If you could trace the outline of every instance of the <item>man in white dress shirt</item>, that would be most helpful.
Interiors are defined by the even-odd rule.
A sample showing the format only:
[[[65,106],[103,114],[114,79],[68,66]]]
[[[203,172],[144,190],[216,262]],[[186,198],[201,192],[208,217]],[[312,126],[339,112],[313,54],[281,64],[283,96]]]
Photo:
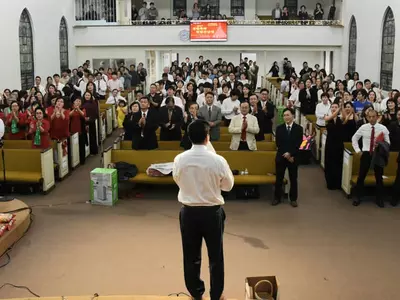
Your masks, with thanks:
[[[100,98],[101,99],[105,99],[106,92],[107,90],[107,83],[104,79],[101,73],[99,71],[96,75],[96,79],[94,83],[95,83],[96,91]]]
[[[185,109],[185,104],[181,98],[179,97],[174,96],[175,91],[175,87],[174,86],[170,86],[167,91],[167,95],[162,102],[160,107],[162,107],[166,105],[166,99],[170,97],[172,97],[174,100],[174,104],[182,109],[183,112]]]
[[[41,85],[41,78],[40,76],[36,76],[35,79],[35,83],[34,87],[36,87],[38,91],[40,91],[44,97],[45,93],[46,94],[45,88]]]
[[[188,130],[189,138],[193,144],[192,148],[176,156],[173,166],[173,177],[179,188],[178,200],[183,205],[180,212],[180,224],[184,261],[184,275],[186,287],[194,300],[201,300],[205,290],[204,282],[200,279],[202,239],[206,242],[209,260],[211,283],[210,295],[212,300],[223,299],[224,281],[224,265],[223,240],[225,213],[223,208],[224,202],[221,191],[230,191],[234,184],[234,178],[231,170],[226,160],[207,147],[210,139],[209,132],[210,128],[206,121],[196,120],[189,125]]]
[[[232,90],[230,94],[230,98],[228,98],[224,100],[221,106],[221,112],[224,118],[225,118],[225,122],[226,126],[229,126],[230,122],[231,122],[232,118],[239,114],[240,101],[238,99],[239,95],[239,91],[235,90]]]
[[[58,74],[54,74],[53,77],[54,80],[54,84],[56,88],[61,94],[63,97],[64,95],[63,88],[66,86],[60,82],[60,75]]]
[[[201,79],[199,79],[197,83],[198,85],[203,84],[205,84],[207,82],[211,84],[212,84],[212,80],[209,78],[208,77],[209,75],[207,71],[203,71],[201,75]]]
[[[353,206],[358,206],[361,202],[361,197],[364,191],[364,182],[369,170],[370,170],[374,149],[376,145],[376,140],[382,135],[385,142],[390,143],[389,132],[385,125],[377,123],[378,115],[376,111],[370,110],[367,116],[369,123],[362,125],[357,131],[352,138],[352,146],[356,153],[362,153],[360,160],[360,164],[357,183],[357,199],[353,201]],[[381,198],[383,187],[383,167],[373,165],[376,182],[376,204],[380,207],[384,207],[384,203],[382,197]],[[358,141],[362,138],[362,150],[360,149]]]
[[[253,151],[257,150],[255,135],[260,131],[257,118],[249,113],[250,108],[248,102],[244,102],[240,104],[240,110],[241,114],[233,117],[231,122],[229,126],[229,131],[232,135],[230,150],[249,150]]]
[[[126,103],[127,103],[127,100],[118,93],[120,92],[116,89],[114,89],[109,97],[106,102],[106,104],[114,104],[116,107],[121,99],[123,101]]]
[[[204,105],[206,104],[206,95],[207,93],[212,91],[212,86],[210,83],[206,82],[203,86],[203,93],[199,94],[196,101],[200,108]],[[220,107],[221,107],[220,101],[219,103],[217,100],[217,98],[214,94],[214,101],[213,105]]]
[[[331,104],[329,102],[329,97],[328,93],[323,93],[321,96],[322,102],[317,104],[315,114],[317,119],[316,124],[321,128],[322,126],[322,128],[326,126],[325,116],[327,116],[330,112],[330,108]]]

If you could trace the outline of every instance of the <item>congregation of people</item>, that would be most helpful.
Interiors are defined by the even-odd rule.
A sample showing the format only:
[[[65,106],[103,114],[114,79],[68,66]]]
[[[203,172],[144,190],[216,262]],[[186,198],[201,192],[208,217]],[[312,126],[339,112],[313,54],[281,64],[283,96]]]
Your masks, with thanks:
[[[150,84],[147,94],[143,89],[146,85],[147,73],[142,64],[126,67],[123,62],[116,68],[92,70],[88,60],[77,69],[64,71],[46,79],[46,86],[38,75],[35,79],[35,85],[28,91],[5,89],[1,99],[1,115],[6,126],[6,138],[17,140],[27,139],[32,140],[32,148],[49,148],[51,140],[60,141],[75,133],[79,134],[81,164],[85,163],[85,146],[90,145],[90,154],[97,154],[99,150],[98,122],[99,118],[99,100],[116,107],[118,126],[125,140],[132,141],[132,150],[152,150],[158,148],[158,141],[177,141],[184,151],[192,147],[187,131],[188,125],[198,119],[206,121],[210,127],[210,142],[220,141],[221,126],[226,126],[231,137],[230,149],[256,151],[258,142],[265,141],[265,135],[274,133],[278,150],[283,159],[277,162],[277,186],[283,182],[284,172],[288,169],[292,189],[290,193],[293,202],[297,202],[297,153],[303,138],[303,128],[296,123],[296,110],[301,116],[316,115],[316,126],[327,131],[325,167],[327,189],[341,189],[341,184],[344,143],[352,143],[354,151],[362,153],[355,206],[359,205],[364,192],[364,181],[370,167],[376,145],[375,140],[378,136],[390,146],[390,151],[400,151],[400,131],[399,90],[391,90],[386,98],[378,85],[367,79],[361,81],[358,73],[346,74],[343,80],[335,79],[334,74],[328,74],[316,64],[313,70],[306,61],[298,74],[288,58],[284,58],[281,71],[278,62],[274,63],[269,73],[279,78],[281,93],[287,96],[287,108],[283,114],[284,124],[274,130],[275,107],[266,88],[257,91],[258,64],[245,57],[237,66],[220,58],[215,63],[201,56],[193,63],[188,56],[183,62],[174,61],[171,66],[165,67],[160,80]],[[384,166],[375,166],[377,190],[383,189],[382,175]],[[124,90],[134,90],[136,99],[129,105],[123,94]],[[278,190],[272,205],[280,204],[282,194]],[[383,207],[382,193],[377,193],[377,205]],[[395,206],[398,201],[396,192],[391,203]]]
[[[328,74],[317,63],[314,68],[309,67],[307,62],[303,62],[303,67],[298,74],[286,57],[282,62],[283,68],[281,73],[278,62],[274,62],[269,73],[276,77],[282,74],[285,78],[281,82],[281,93],[288,93],[288,106],[294,108],[300,112],[302,116],[315,115],[316,119],[316,126],[327,131],[327,136],[325,150],[325,174],[328,189],[341,189],[342,175],[343,152],[345,143],[351,143],[355,153],[361,153],[361,161],[355,199],[353,205],[358,206],[361,202],[362,197],[365,193],[364,182],[370,168],[374,170],[377,188],[377,206],[384,207],[382,194],[383,186],[383,169],[385,165],[373,165],[373,155],[378,143],[383,141],[387,143],[388,151],[400,152],[400,94],[398,89],[392,89],[385,98],[379,84],[367,79],[361,80],[358,73],[346,73],[343,79],[336,79],[334,74]],[[393,190],[392,205],[398,205],[398,194],[397,187],[400,182],[398,174]]]

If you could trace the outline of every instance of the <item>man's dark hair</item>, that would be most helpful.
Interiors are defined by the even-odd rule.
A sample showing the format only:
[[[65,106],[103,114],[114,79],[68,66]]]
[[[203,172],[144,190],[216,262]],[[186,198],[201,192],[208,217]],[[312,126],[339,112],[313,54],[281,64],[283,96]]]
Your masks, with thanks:
[[[194,120],[188,127],[188,135],[190,140],[193,144],[198,145],[204,144],[206,140],[210,130],[210,126],[209,125],[206,121],[202,120]]]
[[[53,78],[56,77],[60,77],[60,75],[59,74],[55,74],[54,73]]]
[[[236,96],[239,97],[240,96],[240,92],[236,89],[232,89],[234,90],[231,90],[230,94],[231,98],[232,96]]]
[[[329,100],[329,94],[325,92],[326,93],[322,93],[321,95],[321,99],[323,97],[327,97]]]
[[[369,83],[367,82],[371,83],[371,80],[369,79],[365,79],[364,82],[364,84]]]
[[[210,94],[211,95],[214,97],[214,93],[212,92],[208,92],[204,95],[206,96]]]
[[[293,116],[295,114],[294,110],[290,108],[286,108],[283,110],[283,114],[287,111],[289,111]]]
[[[264,92],[267,92],[269,95],[269,90],[264,88],[260,90],[260,94]]]
[[[112,75],[117,75],[117,72],[112,72]]]

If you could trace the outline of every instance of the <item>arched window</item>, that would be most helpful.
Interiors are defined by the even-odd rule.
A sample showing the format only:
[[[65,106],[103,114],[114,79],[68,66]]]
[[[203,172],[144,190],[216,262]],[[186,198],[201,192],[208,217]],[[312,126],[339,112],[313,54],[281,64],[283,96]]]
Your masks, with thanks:
[[[60,23],[59,33],[59,37],[60,55],[60,66],[61,72],[68,69],[69,67],[69,62],[68,41],[68,30],[65,18],[63,16]]]
[[[349,39],[349,43],[348,64],[348,71],[351,75],[352,74],[356,71],[356,67],[357,47],[357,25],[356,20],[354,16],[352,16],[350,23]]]
[[[382,37],[381,62],[381,67],[380,78],[381,88],[387,91],[392,89],[393,67],[394,60],[395,42],[395,22],[393,12],[390,6],[386,11],[384,19]]]
[[[31,21],[28,10],[24,9],[20,17],[19,28],[19,37],[20,59],[21,88],[23,90],[27,90],[31,88],[34,84],[34,66],[33,43],[33,38]]]

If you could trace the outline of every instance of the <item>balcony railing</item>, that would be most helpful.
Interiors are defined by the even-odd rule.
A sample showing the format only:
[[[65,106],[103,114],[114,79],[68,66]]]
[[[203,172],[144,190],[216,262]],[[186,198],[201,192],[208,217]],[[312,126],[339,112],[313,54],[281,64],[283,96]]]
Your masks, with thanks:
[[[228,25],[239,25],[243,26],[247,25],[272,26],[343,26],[342,20],[227,20]],[[174,20],[167,19],[163,20],[152,20],[136,21],[132,21],[127,24],[122,24],[125,25],[148,26],[168,26],[185,25],[189,25],[191,21],[189,20]],[[101,23],[95,24],[93,22],[85,24],[81,21],[80,26],[91,25],[105,25]],[[109,25],[116,25],[115,23]],[[212,21],[217,21],[215,20],[209,20]]]

